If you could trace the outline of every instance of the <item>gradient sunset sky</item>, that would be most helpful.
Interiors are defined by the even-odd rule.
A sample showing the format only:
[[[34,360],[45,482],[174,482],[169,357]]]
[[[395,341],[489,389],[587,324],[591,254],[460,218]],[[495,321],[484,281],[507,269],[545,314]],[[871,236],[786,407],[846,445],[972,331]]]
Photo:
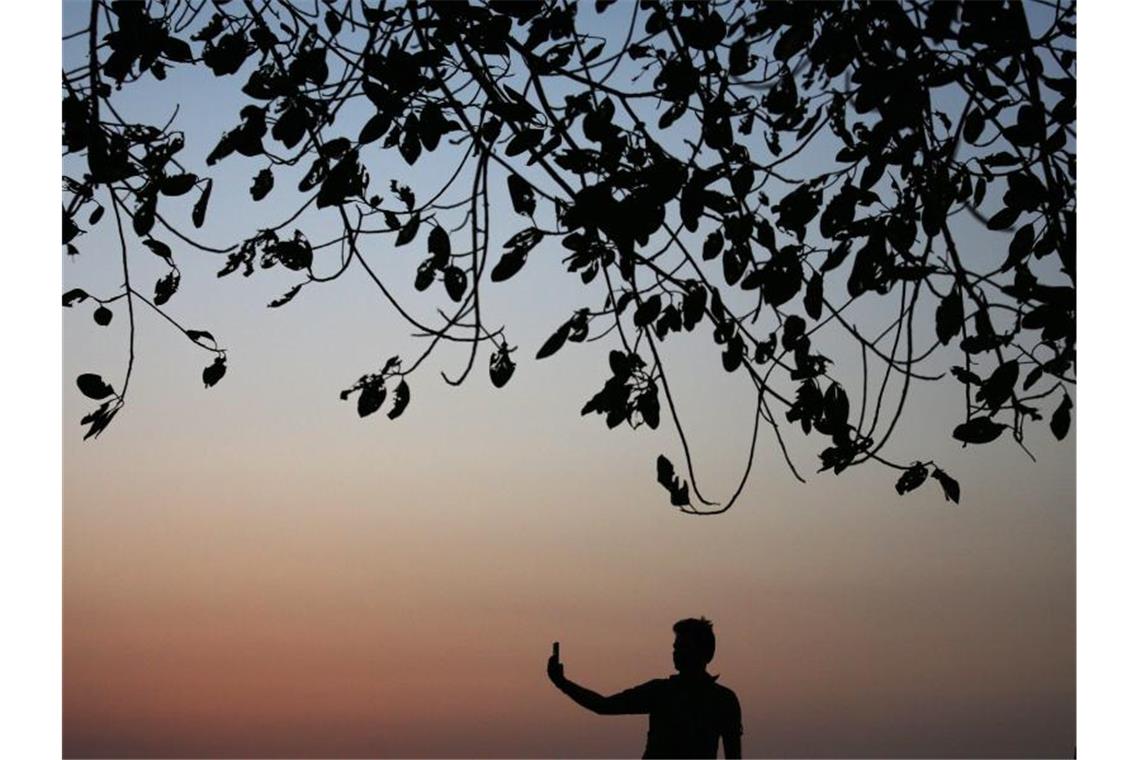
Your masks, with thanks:
[[[127,318],[119,301],[109,328],[93,324],[90,301],[64,313],[64,753],[68,757],[321,756],[607,757],[641,755],[645,717],[599,717],[581,710],[549,684],[544,672],[551,641],[559,640],[568,677],[604,693],[671,673],[672,622],[701,614],[714,622],[719,648],[710,669],[741,698],[746,756],[1071,756],[1075,741],[1075,435],[1059,444],[1042,428],[1026,437],[1036,463],[1008,439],[964,450],[949,437],[963,403],[954,381],[916,389],[889,450],[899,458],[933,458],[962,482],[962,505],[948,504],[935,484],[898,498],[892,472],[870,465],[836,476],[814,473],[820,441],[787,429],[791,452],[809,484],[797,484],[764,428],[752,477],[734,510],[712,519],[680,515],[654,480],[657,454],[681,459],[672,431],[607,430],[599,418],[577,413],[606,377],[607,342],[569,346],[547,361],[532,361],[538,346],[584,299],[576,276],[564,273],[557,245],[537,249],[520,276],[487,289],[487,322],[506,324],[520,367],[504,390],[490,387],[483,353],[469,382],[452,389],[437,374],[462,369],[463,351],[443,352],[411,380],[412,401],[402,419],[363,419],[336,394],[392,355],[414,356],[422,347],[357,271],[327,286],[311,286],[282,310],[264,307],[294,282],[278,272],[215,278],[225,259],[174,246],[183,281],[169,311],[189,328],[210,330],[229,351],[229,373],[215,388],[203,389],[199,373],[211,359],[153,314],[140,313],[130,401],[99,440],[83,442],[79,420],[92,406],[75,388],[74,376],[95,371],[115,383],[125,367]],[[698,335],[668,341],[664,355],[705,490],[726,498],[744,464],[754,398],[740,376],[722,373],[718,350]],[[172,71],[166,85],[125,88],[121,109],[163,123],[178,102],[189,166],[197,165],[237,118],[245,74],[224,80]],[[227,244],[290,213],[291,192],[253,204],[247,188],[262,162],[235,156],[210,169],[216,185],[203,240]],[[111,295],[122,282],[110,208],[102,223],[79,241],[81,256],[64,261],[64,285]],[[442,304],[439,292],[415,295],[410,280],[423,252],[401,253],[384,237],[367,253],[423,315]],[[409,168],[386,153],[372,165],[373,185],[382,192],[391,176],[429,189],[449,168],[438,153]],[[501,174],[494,174],[493,254],[524,224],[509,210]],[[1004,258],[1005,239],[963,225],[970,256]],[[164,267],[135,241],[132,273],[145,293]],[[86,2],[64,2],[64,32],[85,26]],[[333,229],[319,214],[301,225],[314,242]],[[84,49],[64,45],[65,69],[83,62]],[[171,216],[190,229],[188,208],[171,203]],[[870,321],[888,307],[871,305],[863,316]]]

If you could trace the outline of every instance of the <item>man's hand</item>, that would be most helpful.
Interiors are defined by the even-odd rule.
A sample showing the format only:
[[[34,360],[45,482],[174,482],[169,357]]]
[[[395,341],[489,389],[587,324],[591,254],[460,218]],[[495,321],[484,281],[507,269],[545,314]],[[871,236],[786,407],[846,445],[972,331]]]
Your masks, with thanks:
[[[559,643],[554,641],[553,645],[552,654],[548,660],[547,667],[547,673],[549,678],[555,685],[560,686],[565,682],[565,678],[563,668],[559,658]]]

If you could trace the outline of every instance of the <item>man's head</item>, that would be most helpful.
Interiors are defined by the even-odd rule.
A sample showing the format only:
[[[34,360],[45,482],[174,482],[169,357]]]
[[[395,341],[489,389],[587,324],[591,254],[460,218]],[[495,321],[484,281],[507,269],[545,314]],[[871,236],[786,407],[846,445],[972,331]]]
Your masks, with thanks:
[[[713,657],[715,650],[715,636],[710,621],[702,617],[700,619],[690,618],[678,621],[673,627],[675,638],[673,649],[673,662],[679,673],[690,673],[703,672]]]

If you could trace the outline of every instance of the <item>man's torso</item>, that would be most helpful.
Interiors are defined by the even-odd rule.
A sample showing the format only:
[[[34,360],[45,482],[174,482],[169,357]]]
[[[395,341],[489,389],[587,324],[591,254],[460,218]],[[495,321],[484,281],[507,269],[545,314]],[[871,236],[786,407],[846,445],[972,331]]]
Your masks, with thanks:
[[[740,734],[739,705],[734,693],[729,689],[716,683],[711,676],[692,678],[674,676],[667,679],[658,679],[645,685],[650,696],[649,731],[644,758],[716,758],[719,737],[723,735]]]

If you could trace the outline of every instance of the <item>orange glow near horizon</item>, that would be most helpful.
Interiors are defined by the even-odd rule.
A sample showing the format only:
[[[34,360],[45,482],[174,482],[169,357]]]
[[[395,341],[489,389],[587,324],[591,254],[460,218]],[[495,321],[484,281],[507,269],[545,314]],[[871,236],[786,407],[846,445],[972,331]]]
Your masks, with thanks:
[[[148,461],[171,463],[105,479],[95,474],[123,456],[106,445],[69,448],[65,535],[65,753],[69,756],[608,756],[641,752],[644,718],[603,718],[581,712],[544,680],[549,641],[560,640],[568,675],[603,693],[670,673],[671,622],[703,614],[713,620],[720,640],[712,667],[743,701],[746,752],[773,755],[834,753],[919,755],[926,746],[951,754],[1047,754],[1072,738],[1073,686],[1072,546],[1065,541],[1071,515],[1032,502],[992,503],[985,480],[971,485],[977,499],[953,509],[932,498],[832,502],[857,478],[751,486],[752,497],[724,517],[695,522],[654,501],[653,483],[623,472],[642,456],[598,432],[598,480],[578,485],[573,477],[423,479],[408,461],[366,473],[368,457],[342,448],[338,466],[323,458],[318,441],[295,442],[296,461],[246,460],[242,472],[216,479],[192,478],[177,461],[178,441],[149,440]],[[523,453],[528,442],[500,420],[502,451]],[[231,455],[224,449],[202,453],[204,472],[224,472]],[[433,460],[442,467],[463,455],[442,453]],[[468,434],[455,433],[460,452]]]

